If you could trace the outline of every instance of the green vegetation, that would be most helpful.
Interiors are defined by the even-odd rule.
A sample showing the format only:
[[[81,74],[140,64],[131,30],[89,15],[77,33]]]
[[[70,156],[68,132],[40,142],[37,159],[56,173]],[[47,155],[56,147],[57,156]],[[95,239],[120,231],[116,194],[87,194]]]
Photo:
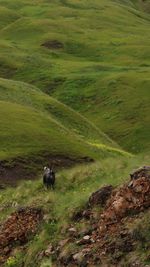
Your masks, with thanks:
[[[36,88],[27,84],[10,80],[0,79],[0,100],[5,101],[16,103],[25,106],[30,107],[39,111],[40,111],[46,115],[49,115],[61,125],[61,124],[65,127],[70,131],[72,131],[76,134],[89,140],[94,140],[104,144],[112,145],[117,147],[117,145],[105,135],[93,124],[81,115],[70,108],[51,97],[43,93]]]
[[[148,151],[149,147],[148,139],[149,127],[148,117],[149,111],[149,92],[148,90],[150,85],[149,74],[150,67],[149,63],[150,17],[148,12],[150,5],[148,0],[144,1],[138,0],[107,0],[82,1],[78,0],[55,0],[51,1],[43,0],[39,1],[35,0],[31,2],[27,0],[4,1],[0,0],[1,23],[1,28],[0,32],[1,36],[0,45],[1,52],[0,61],[0,75],[4,78],[10,78],[14,80],[21,80],[37,86],[42,90],[50,95],[55,97],[80,112],[94,123],[103,131],[125,149],[129,151],[136,152]]]
[[[118,146],[105,135],[93,124],[76,112],[32,86],[21,82],[15,82],[10,80],[0,79],[0,119],[1,123],[0,136],[1,150],[0,152],[1,160],[16,159],[16,162],[19,157],[35,157],[35,160],[39,165],[38,156],[45,158],[48,156],[56,156],[69,157],[72,159],[79,159],[83,157],[99,158],[111,154],[126,154]]]
[[[27,251],[23,252],[26,253],[20,257],[16,254],[17,261],[15,267],[21,266],[20,260],[24,260],[24,267],[36,266],[40,266],[40,263],[35,255],[38,255],[42,250],[46,249],[49,243],[55,243],[64,238],[63,233],[71,222],[71,217],[78,209],[83,207],[87,201],[90,193],[107,184],[118,185],[126,181],[131,170],[142,164],[148,164],[150,157],[142,156],[139,158],[135,158],[129,159],[122,157],[116,159],[112,158],[104,159],[99,162],[90,164],[83,166],[78,166],[68,170],[64,170],[57,173],[57,179],[56,190],[52,192],[44,190],[41,179],[36,182],[32,181],[23,182],[15,189],[9,188],[3,192],[0,196],[1,207],[5,207],[0,211],[0,217],[2,222],[16,207],[23,206],[37,206],[43,208],[45,216],[45,221],[41,226],[40,232],[35,237],[35,238],[28,243]],[[48,260],[45,257],[42,264]]]
[[[68,170],[64,168],[57,173],[56,188],[54,192],[44,190],[40,176],[37,177],[36,182],[30,180],[19,183],[15,189],[10,187],[0,190],[0,224],[18,207],[26,206],[41,207],[44,212],[44,219],[36,236],[30,240],[24,250],[16,249],[13,255],[5,262],[5,267],[21,267],[24,261],[23,267],[51,267],[53,258],[46,258],[38,259],[39,253],[47,248],[50,243],[55,244],[63,238],[63,234],[71,222],[71,216],[86,203],[91,193],[106,184],[119,185],[126,180],[131,170],[142,165],[149,165],[149,158],[148,154],[150,147],[149,137],[150,127],[149,119],[150,107],[149,103],[150,71],[150,0],[132,0],[31,0],[0,0],[0,100],[0,173],[2,169],[1,164],[5,164],[6,170],[20,163],[29,173],[34,173],[53,158],[66,159],[76,163],[84,160],[95,159],[94,163],[82,164]],[[144,242],[149,243],[149,215],[145,214],[135,225],[129,225],[137,243],[136,255],[144,262],[148,256]]]

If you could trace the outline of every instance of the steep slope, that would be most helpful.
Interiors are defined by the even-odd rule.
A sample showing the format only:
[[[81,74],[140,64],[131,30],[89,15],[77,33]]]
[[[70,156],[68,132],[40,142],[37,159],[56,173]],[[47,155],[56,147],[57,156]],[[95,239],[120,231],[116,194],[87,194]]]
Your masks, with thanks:
[[[84,117],[67,106],[58,101],[46,94],[42,92],[37,88],[28,84],[21,82],[14,81],[12,80],[0,79],[0,100],[18,104],[36,109],[42,112],[46,112],[46,114],[52,116],[54,120],[61,124],[69,130],[90,142],[100,143],[112,146],[117,147],[117,144],[110,139],[93,124],[88,120]]]
[[[133,267],[136,261],[138,267],[144,267],[149,264],[149,211],[148,207],[149,199],[149,181],[140,182],[139,187],[139,180],[135,180],[133,188],[129,182],[128,176],[131,171],[141,165],[149,163],[149,157],[139,158],[127,158],[118,156],[117,158],[107,158],[93,164],[76,166],[75,168],[57,173],[57,180],[55,192],[44,190],[41,181],[25,181],[16,188],[11,188],[1,191],[0,198],[1,203],[0,216],[0,222],[2,227],[0,233],[1,238],[0,247],[2,254],[0,258],[0,263],[5,262],[5,267],[13,266],[14,267],[72,266],[85,266],[86,261],[89,260],[88,266],[96,266],[100,259],[107,264],[101,266],[129,266]],[[99,203],[90,207],[87,203],[91,194],[106,184],[114,186],[120,185],[126,183],[121,190],[116,188],[113,192],[112,199],[107,207],[102,207]],[[106,214],[109,232],[98,242],[100,227],[101,217],[104,213],[104,219],[106,224]],[[117,220],[113,220],[115,216],[111,216],[110,209],[112,210],[112,215],[117,208]],[[127,194],[120,195],[122,190],[126,190]],[[41,217],[44,219],[38,224]],[[93,238],[94,242],[87,238]],[[100,247],[104,242],[104,248]],[[76,255],[79,251],[80,255]],[[122,207],[119,204],[121,201]],[[106,248],[106,255],[104,253]]]
[[[16,180],[22,177],[24,178],[37,172],[43,164],[47,163],[55,165],[69,165],[75,162],[81,162],[103,157],[110,155],[123,154],[128,154],[123,151],[112,141],[90,122],[81,115],[47,95],[43,93],[37,88],[21,82],[11,81],[13,80],[0,79],[0,119],[1,123],[0,134],[0,141],[1,147],[0,156],[1,160],[0,169],[0,177],[2,181],[15,179]]]
[[[99,189],[91,195],[87,204],[87,207],[75,214],[73,218],[75,222],[73,226],[66,231],[66,243],[61,246],[64,240],[58,244],[56,253],[58,266],[100,266],[113,267],[134,266],[141,267],[148,266],[149,260],[150,236],[148,232],[150,225],[149,219],[150,217],[150,210],[148,209],[150,206],[150,166],[149,166],[138,169],[133,175],[129,182],[123,185],[119,188],[114,188],[111,186],[106,186]],[[70,256],[69,253],[69,247],[74,244],[74,249],[70,250]],[[68,248],[68,252],[64,255],[64,250]],[[145,250],[142,256],[142,248]],[[134,255],[136,255],[136,261],[134,261]],[[76,229],[80,229],[82,226],[82,231]],[[86,225],[86,229],[84,230],[85,225]]]
[[[26,0],[0,0],[0,78],[0,238],[0,264],[4,267],[19,267],[92,266],[99,265],[107,267],[147,267],[150,263],[149,251],[150,247],[150,178],[143,173],[140,177],[131,174],[133,180],[129,182],[129,174],[140,166],[149,166],[150,158],[147,154],[150,147],[149,137],[150,125],[149,121],[150,53],[150,30],[149,0]],[[55,191],[45,190],[42,183],[42,166],[50,164],[56,167],[56,181]],[[105,192],[101,205],[92,201],[99,192]],[[6,186],[8,182],[15,182],[21,178],[25,180],[16,184],[15,188]],[[142,155],[134,156],[121,149],[122,147],[129,151],[138,153]],[[74,168],[64,168],[76,164]],[[58,170],[57,166],[64,166]],[[106,205],[107,196],[109,200]]]
[[[81,1],[69,0],[37,1],[35,0],[31,2],[27,0],[20,1],[0,0],[1,10],[5,10],[1,19],[2,23],[0,46],[2,52],[0,58],[0,73],[1,77],[15,79],[34,84],[38,86],[45,92],[57,98],[75,109],[94,121],[96,125],[122,146],[130,151],[141,152],[149,149],[148,136],[148,131],[149,124],[147,116],[149,112],[148,98],[149,96],[148,89],[150,84],[149,77],[149,54],[150,40],[149,36],[150,18],[148,13],[142,11],[145,5],[149,6],[148,1],[141,1],[107,0]],[[131,101],[131,95],[133,95],[133,101]]]

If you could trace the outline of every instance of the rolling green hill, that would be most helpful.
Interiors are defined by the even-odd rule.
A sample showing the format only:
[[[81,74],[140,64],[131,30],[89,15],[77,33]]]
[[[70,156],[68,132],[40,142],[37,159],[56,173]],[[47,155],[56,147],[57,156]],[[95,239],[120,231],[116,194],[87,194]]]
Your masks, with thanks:
[[[0,76],[4,78],[24,81],[37,86],[46,93],[54,97],[75,109],[91,120],[104,132],[124,148],[129,151],[137,152],[148,151],[149,147],[148,139],[149,127],[148,119],[149,107],[149,88],[150,84],[149,75],[150,67],[149,63],[150,31],[149,1],[128,1],[120,0],[112,1],[96,0],[92,1],[68,0],[55,0],[51,1],[41,0],[28,1],[26,0],[21,1],[0,0],[1,24],[1,28],[0,33],[1,37],[0,44],[1,53],[0,58]]]
[[[0,79],[0,119],[1,123],[0,134],[0,139],[1,147],[0,154],[1,160],[12,161],[13,165],[21,158],[26,158],[25,167],[31,169],[32,162],[31,159],[35,162],[37,166],[49,158],[57,157],[62,158],[67,158],[71,160],[79,161],[83,158],[87,158],[88,157],[94,159],[110,155],[111,154],[126,154],[122,150],[96,127],[85,118],[76,112],[49,96],[43,93],[37,88],[21,82],[11,81],[13,80]]]
[[[86,138],[89,142],[92,141],[96,143],[98,142],[104,144],[117,147],[117,144],[110,139],[104,134],[93,124],[81,115],[65,105],[51,97],[42,92],[37,88],[26,83],[9,80],[4,79],[0,79],[0,100],[14,103],[29,107],[37,110],[43,112],[45,112],[47,116],[49,115],[60,125],[62,124],[67,129],[73,132],[78,135],[82,138]]]

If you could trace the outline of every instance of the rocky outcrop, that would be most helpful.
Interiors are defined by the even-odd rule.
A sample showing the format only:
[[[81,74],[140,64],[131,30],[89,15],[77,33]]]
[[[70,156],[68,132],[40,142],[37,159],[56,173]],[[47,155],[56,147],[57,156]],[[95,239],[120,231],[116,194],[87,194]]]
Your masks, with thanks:
[[[104,206],[106,203],[112,192],[113,188],[111,185],[107,185],[109,186],[105,186],[101,188],[92,194],[89,199],[89,206],[99,205]]]
[[[41,209],[33,208],[25,207],[27,208],[21,208],[16,211],[16,212],[12,213],[8,219],[3,223],[0,229],[0,264],[2,264],[8,258],[15,247],[23,245],[36,233],[37,229],[38,226],[42,218],[42,213]]]
[[[119,222],[122,218],[130,214],[135,213],[142,211],[146,208],[150,207],[150,179],[146,177],[139,177],[138,179],[134,179],[126,185],[122,187],[118,190],[116,192],[110,199],[104,212],[102,213],[101,218],[102,219],[100,228],[101,227],[103,229],[104,224],[105,226]]]
[[[140,167],[140,168],[134,171],[130,174],[131,180],[133,180],[137,179],[141,177],[149,178],[150,180],[150,166],[143,166],[145,167]]]
[[[75,246],[74,254],[72,250],[70,256],[65,262],[65,259],[61,257],[61,266],[109,266],[117,267],[124,266],[120,264],[123,257],[135,249],[135,239],[133,234],[129,231],[128,224],[133,224],[140,216],[143,213],[150,208],[150,167],[146,166],[133,172],[129,182],[118,188],[113,189],[113,186],[106,186],[93,193],[89,199],[87,207],[83,210],[79,212],[76,222],[78,221],[80,225],[86,223],[91,230],[85,235],[81,237],[77,230],[76,231],[76,235],[72,234],[68,231],[69,239],[67,245]],[[99,208],[100,206],[99,213],[95,214],[98,206]],[[56,252],[61,255],[61,248]],[[72,229],[76,229],[72,223]],[[138,266],[144,266],[141,262]],[[130,266],[135,266],[132,262]],[[58,256],[58,265],[59,263],[59,254]],[[94,205],[98,205],[96,209]],[[103,205],[103,211],[101,208]]]

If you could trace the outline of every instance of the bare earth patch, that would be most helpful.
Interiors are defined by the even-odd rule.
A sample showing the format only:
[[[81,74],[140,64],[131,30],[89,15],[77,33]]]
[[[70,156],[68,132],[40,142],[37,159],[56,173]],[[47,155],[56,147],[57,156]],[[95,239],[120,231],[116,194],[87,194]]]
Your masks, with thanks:
[[[39,224],[42,218],[42,213],[41,209],[33,208],[25,207],[27,208],[21,208],[17,211],[11,214],[9,218],[1,225],[0,232],[0,264],[4,263],[9,257],[13,251],[13,249],[17,247],[18,246],[22,246],[26,244],[37,231],[38,227]]]
[[[129,225],[134,225],[137,219],[142,219],[143,214],[149,211],[150,205],[150,168],[145,167],[140,169],[131,176],[131,180],[121,187],[113,189],[109,186],[101,189],[91,195],[87,207],[78,214],[74,215],[72,219],[74,221],[70,227],[66,232],[65,240],[67,240],[67,245],[65,242],[65,246],[58,245],[54,251],[57,256],[57,263],[61,266],[94,266],[117,267],[126,266],[121,264],[122,262],[128,254],[136,249],[136,239],[129,229]],[[138,261],[138,258],[137,261],[126,265],[132,267],[134,266],[139,267],[147,266]],[[87,223],[85,231],[81,233],[77,229],[78,221],[80,225]],[[97,210],[94,209],[94,205],[102,208]],[[149,243],[144,244],[149,247]],[[74,247],[75,248],[70,250],[70,247]],[[105,196],[107,200],[105,205]],[[72,229],[73,233],[69,231]]]
[[[63,43],[59,42],[61,41],[55,40],[49,40],[45,42],[40,46],[42,46],[49,49],[62,49],[64,47]]]
[[[77,158],[73,158],[62,155],[58,155],[54,156],[46,154],[43,151],[43,154],[39,155],[33,155],[32,157],[12,159],[12,161],[1,161],[0,164],[0,190],[5,185],[17,186],[15,185],[21,180],[30,180],[37,179],[37,175],[41,174],[43,167],[47,165],[51,166],[56,170],[73,166],[76,164],[80,164],[87,162],[93,162],[93,159],[92,159],[88,157]]]

